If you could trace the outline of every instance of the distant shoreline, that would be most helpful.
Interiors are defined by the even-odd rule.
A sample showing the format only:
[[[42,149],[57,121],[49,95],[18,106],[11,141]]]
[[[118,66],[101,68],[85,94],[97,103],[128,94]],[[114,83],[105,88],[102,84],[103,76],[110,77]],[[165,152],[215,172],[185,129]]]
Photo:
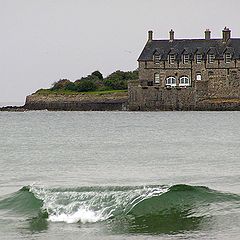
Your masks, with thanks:
[[[14,102],[10,101],[12,102],[0,102],[0,108],[5,107],[9,107],[9,106],[13,107],[17,107],[25,105],[24,104],[24,102]]]
[[[146,110],[142,109],[138,109],[132,110],[129,105],[128,91],[121,91],[109,91],[67,94],[65,93],[54,91],[56,92],[50,92],[44,91],[35,93],[26,97],[26,101],[25,104],[15,102],[1,103],[4,106],[0,107],[0,111],[17,112],[31,111],[38,110],[61,111],[240,111],[240,99],[213,99],[205,100],[201,102],[198,108],[188,109],[187,110],[183,109],[173,110],[175,109],[150,109]]]
[[[20,106],[14,106],[10,105],[6,106],[0,108],[0,111],[11,111],[18,112],[34,110],[64,111],[127,111],[128,93],[126,90],[119,90],[117,91],[109,91],[93,92],[73,94],[64,94],[61,92],[49,92],[35,93],[26,97],[26,102]]]

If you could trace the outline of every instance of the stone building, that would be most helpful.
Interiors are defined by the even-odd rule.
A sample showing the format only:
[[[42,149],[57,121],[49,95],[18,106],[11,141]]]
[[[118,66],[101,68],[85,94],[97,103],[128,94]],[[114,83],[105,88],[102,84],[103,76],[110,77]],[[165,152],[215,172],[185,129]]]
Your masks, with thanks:
[[[236,109],[236,105],[239,106],[240,92],[240,38],[232,38],[230,29],[225,27],[222,32],[222,37],[218,39],[212,39],[210,30],[205,30],[205,39],[175,39],[173,29],[169,33],[169,39],[165,40],[157,40],[153,39],[153,31],[148,31],[148,40],[138,60],[139,66],[139,80],[134,82],[129,82],[129,106],[130,110],[206,110]]]

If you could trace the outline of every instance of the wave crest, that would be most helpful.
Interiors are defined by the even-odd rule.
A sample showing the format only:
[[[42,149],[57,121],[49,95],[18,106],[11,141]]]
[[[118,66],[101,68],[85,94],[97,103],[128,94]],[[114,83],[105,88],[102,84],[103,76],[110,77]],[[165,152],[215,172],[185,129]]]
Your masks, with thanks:
[[[80,222],[82,223],[103,221],[108,219],[121,218],[132,216],[137,221],[150,222],[157,217],[159,219],[163,219],[167,222],[171,219],[189,219],[197,217],[203,217],[211,214],[215,214],[221,207],[221,210],[227,209],[235,203],[239,204],[240,200],[240,196],[238,195],[224,193],[212,190],[204,186],[178,185],[168,186],[154,185],[154,186],[104,187],[57,188],[51,189],[34,186],[25,186],[17,192],[0,201],[0,209],[9,209],[13,211],[17,211],[27,215],[38,215],[42,217],[47,217],[49,221],[56,222],[62,222],[71,223]]]

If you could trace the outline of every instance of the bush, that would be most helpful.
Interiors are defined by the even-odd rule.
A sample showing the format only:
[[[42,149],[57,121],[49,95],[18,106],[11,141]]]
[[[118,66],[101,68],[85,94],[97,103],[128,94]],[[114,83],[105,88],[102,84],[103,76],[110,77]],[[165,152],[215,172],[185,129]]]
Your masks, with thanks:
[[[64,88],[66,90],[73,91],[77,91],[77,87],[76,86],[73,82],[70,82],[66,84]]]
[[[82,77],[80,80],[76,80],[74,83],[67,79],[60,79],[59,81],[54,83],[52,88],[49,90],[61,90],[76,91],[81,92],[94,91],[99,90],[97,91],[112,90],[123,90],[127,89],[128,85],[128,80],[133,80],[138,79],[138,70],[125,72],[119,70],[112,73],[107,77],[104,80],[102,73],[98,70],[93,72],[89,75],[85,77]]]
[[[76,90],[80,92],[82,92],[95,91],[97,88],[96,82],[95,84],[93,81],[88,81],[90,80],[82,79],[84,80],[79,80],[75,82]]]
[[[52,90],[56,90],[65,89],[66,85],[69,85],[67,84],[71,83],[71,81],[67,79],[60,79],[60,80],[54,83],[52,88],[50,89]]]
[[[104,79],[103,78],[103,76],[101,72],[97,70],[98,71],[94,71],[91,75],[96,77],[100,80]]]
[[[127,81],[123,80],[114,80],[108,79],[104,81],[104,85],[109,88],[115,90],[122,90],[127,89]]]
[[[138,70],[125,72],[123,71],[118,70],[109,75],[106,79],[117,80],[131,80],[138,79]]]
[[[138,79],[138,71],[136,70],[132,72],[131,71],[127,72],[119,71],[119,70],[109,75],[104,81],[104,85],[111,88],[115,90],[122,90],[127,89],[127,84],[128,80],[131,80]]]

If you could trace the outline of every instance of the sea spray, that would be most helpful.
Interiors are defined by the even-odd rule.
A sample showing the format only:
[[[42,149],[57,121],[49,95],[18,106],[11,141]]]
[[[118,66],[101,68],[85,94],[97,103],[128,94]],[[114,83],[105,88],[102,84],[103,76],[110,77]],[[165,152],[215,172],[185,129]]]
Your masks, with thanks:
[[[101,214],[97,214],[96,212],[90,210],[82,209],[78,209],[77,212],[75,212],[71,214],[67,214],[63,213],[58,215],[53,215],[49,216],[49,220],[53,222],[59,222],[74,223],[79,222],[83,223],[83,224],[88,222],[91,223],[97,222],[104,219],[101,216]]]

